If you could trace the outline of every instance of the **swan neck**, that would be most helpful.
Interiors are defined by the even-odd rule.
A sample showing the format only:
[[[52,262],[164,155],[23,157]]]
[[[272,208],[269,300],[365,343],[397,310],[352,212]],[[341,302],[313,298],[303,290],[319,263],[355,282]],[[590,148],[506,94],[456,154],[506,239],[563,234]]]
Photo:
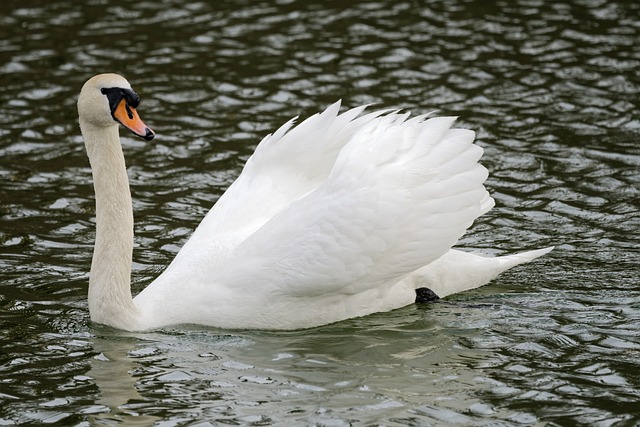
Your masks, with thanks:
[[[80,125],[91,165],[96,199],[96,238],[90,274],[88,300],[91,317],[93,321],[123,329],[131,330],[136,328],[138,314],[132,300],[130,285],[133,244],[133,211],[128,178],[117,125],[106,127],[95,127],[81,122]]]

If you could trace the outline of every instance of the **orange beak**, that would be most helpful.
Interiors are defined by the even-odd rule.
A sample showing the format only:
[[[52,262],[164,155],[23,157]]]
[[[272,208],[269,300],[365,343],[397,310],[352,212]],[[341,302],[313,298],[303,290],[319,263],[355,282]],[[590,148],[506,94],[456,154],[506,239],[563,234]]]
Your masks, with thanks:
[[[131,107],[124,98],[119,103],[113,112],[113,116],[124,126],[138,136],[146,140],[151,140],[155,137],[155,133],[141,120],[135,108]]]

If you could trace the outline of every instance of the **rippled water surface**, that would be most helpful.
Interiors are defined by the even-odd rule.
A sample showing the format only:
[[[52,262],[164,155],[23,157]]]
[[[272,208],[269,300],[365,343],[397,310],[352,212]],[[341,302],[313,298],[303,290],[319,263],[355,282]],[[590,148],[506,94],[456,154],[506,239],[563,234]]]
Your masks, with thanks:
[[[7,0],[0,9],[0,425],[49,424],[72,425],[412,425],[640,425],[640,274],[638,245],[640,197],[640,3],[633,1],[574,0],[462,1],[436,2],[379,1],[349,2],[206,2],[95,0],[86,2]],[[225,331],[192,327],[136,335],[90,324],[85,296],[94,235],[94,202],[90,171],[77,124],[75,104],[80,87],[90,75],[109,71],[125,74],[144,99],[139,112],[159,135],[151,145],[123,134],[136,215],[133,291],[139,291],[168,264],[195,226],[235,177],[259,140],[293,115],[308,116],[340,98],[346,107],[370,103],[422,113],[435,110],[460,116],[459,124],[475,129],[491,176],[487,184],[498,204],[463,237],[460,246],[497,253],[555,245],[557,250],[537,262],[504,274],[487,287],[426,306],[415,306],[302,332],[280,333]]]

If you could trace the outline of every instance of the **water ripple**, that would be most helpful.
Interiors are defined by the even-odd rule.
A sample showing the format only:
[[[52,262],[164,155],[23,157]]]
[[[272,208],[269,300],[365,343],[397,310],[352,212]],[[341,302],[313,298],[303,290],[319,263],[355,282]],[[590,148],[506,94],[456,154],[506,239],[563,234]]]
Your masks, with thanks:
[[[358,425],[529,424],[634,425],[637,421],[640,307],[638,239],[640,202],[639,95],[638,6],[637,2],[507,0],[415,3],[379,1],[305,3],[298,1],[271,2],[93,1],[82,6],[57,0],[44,4],[28,1],[0,5],[0,79],[3,101],[0,105],[0,341],[0,424],[61,423],[80,426],[92,422],[188,425],[193,423]],[[494,252],[555,244],[558,248],[544,260],[504,275],[490,286],[428,307],[413,307],[304,332],[273,334],[192,329],[143,334],[122,334],[90,324],[85,299],[94,230],[94,204],[89,167],[78,130],[75,104],[80,86],[92,74],[111,70],[127,75],[143,98],[140,113],[159,135],[150,146],[123,133],[136,215],[133,291],[140,290],[167,265],[202,217],[237,175],[258,141],[290,117],[310,115],[341,98],[345,107],[374,102],[383,107],[460,116],[459,124],[476,130],[491,175],[487,185],[498,203],[461,241],[463,246]]]

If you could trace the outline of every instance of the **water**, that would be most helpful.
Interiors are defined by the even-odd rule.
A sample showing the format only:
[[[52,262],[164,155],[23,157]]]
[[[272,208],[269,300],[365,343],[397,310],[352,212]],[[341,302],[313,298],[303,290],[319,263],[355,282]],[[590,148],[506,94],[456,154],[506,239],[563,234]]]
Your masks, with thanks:
[[[565,425],[640,426],[640,286],[639,282],[640,138],[640,5],[634,1],[497,1],[415,2],[397,1],[329,2],[278,1],[268,2],[89,1],[81,5],[62,1],[8,0],[0,6],[0,336],[0,424],[209,426],[213,425]],[[537,263],[506,273],[489,286],[429,306],[415,306],[311,330],[286,333],[178,328],[143,334],[124,333],[89,323],[86,292],[94,230],[94,204],[88,164],[77,125],[75,103],[80,87],[90,75],[109,71],[125,74],[143,98],[140,113],[159,135],[151,145],[123,134],[136,215],[133,288],[137,293],[167,265],[195,226],[235,177],[259,140],[294,115],[308,116],[340,98],[346,107],[367,103],[424,113],[435,109],[460,116],[459,124],[475,129],[491,176],[487,184],[498,204],[460,241],[462,246],[496,253],[556,245],[556,250]]]

